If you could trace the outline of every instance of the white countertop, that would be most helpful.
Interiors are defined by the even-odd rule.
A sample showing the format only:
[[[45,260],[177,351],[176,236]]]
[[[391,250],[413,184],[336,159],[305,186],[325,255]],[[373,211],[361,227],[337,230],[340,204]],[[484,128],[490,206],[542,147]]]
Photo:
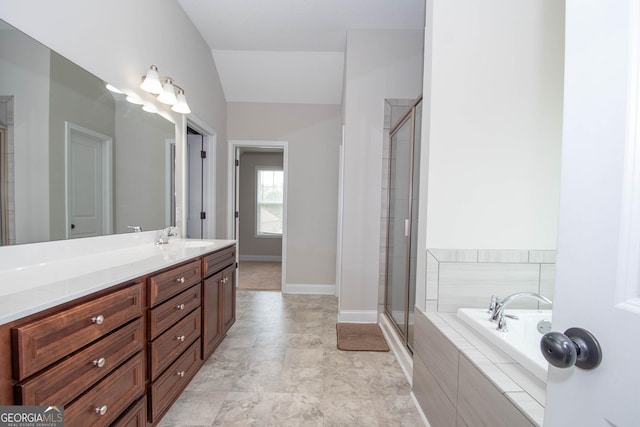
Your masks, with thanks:
[[[170,239],[167,245],[154,245],[155,233],[138,233],[132,238],[130,234],[116,237],[81,239],[77,241],[65,241],[4,247],[0,251],[0,325],[139,277],[235,244],[235,240],[208,240]]]

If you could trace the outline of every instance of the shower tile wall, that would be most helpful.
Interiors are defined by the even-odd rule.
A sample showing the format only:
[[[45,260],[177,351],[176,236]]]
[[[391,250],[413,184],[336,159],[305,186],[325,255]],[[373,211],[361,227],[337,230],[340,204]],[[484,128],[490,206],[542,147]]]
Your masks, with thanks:
[[[427,288],[427,311],[448,312],[456,312],[458,308],[464,307],[487,308],[492,294],[503,298],[513,293],[526,291],[539,293],[553,300],[553,294],[555,274],[555,251],[528,250],[470,250],[428,249],[427,254],[427,270],[426,274]],[[539,304],[534,301],[524,300],[510,306],[514,308],[544,308],[545,304]]]
[[[386,271],[386,258],[388,250],[388,244],[387,240],[388,236],[389,208],[389,165],[391,153],[390,148],[390,131],[392,126],[398,122],[415,103],[415,99],[385,99],[384,106],[384,127],[382,169],[381,210],[381,216],[379,270],[378,314],[384,312]]]

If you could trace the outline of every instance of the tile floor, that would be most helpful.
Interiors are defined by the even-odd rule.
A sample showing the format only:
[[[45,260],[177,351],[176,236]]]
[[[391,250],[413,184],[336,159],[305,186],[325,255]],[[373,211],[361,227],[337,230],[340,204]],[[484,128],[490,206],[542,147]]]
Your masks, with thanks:
[[[204,365],[160,423],[161,427],[192,426],[424,426],[410,395],[410,387],[400,367],[391,352],[344,352],[336,349],[337,298],[329,296],[283,295],[279,292],[238,291],[236,322],[221,345]]]

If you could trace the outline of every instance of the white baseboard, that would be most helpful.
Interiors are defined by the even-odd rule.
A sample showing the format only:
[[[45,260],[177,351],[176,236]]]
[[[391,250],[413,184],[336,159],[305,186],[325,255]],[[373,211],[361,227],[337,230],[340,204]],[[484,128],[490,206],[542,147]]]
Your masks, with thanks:
[[[409,384],[412,384],[413,361],[411,355],[398,335],[396,330],[393,326],[385,313],[379,315],[380,318],[379,323],[383,334],[390,348],[401,367]]]
[[[268,262],[282,262],[282,256],[257,255],[239,255],[239,261],[247,261]]]
[[[340,310],[338,316],[339,322],[348,323],[377,323],[378,314],[376,310]]]
[[[286,294],[298,294],[321,295],[335,295],[336,288],[335,284],[285,284],[285,288],[281,291]]]

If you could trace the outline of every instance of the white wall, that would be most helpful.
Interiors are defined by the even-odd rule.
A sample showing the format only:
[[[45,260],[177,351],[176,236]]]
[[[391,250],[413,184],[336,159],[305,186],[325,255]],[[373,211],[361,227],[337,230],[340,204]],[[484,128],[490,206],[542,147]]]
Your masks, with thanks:
[[[14,128],[14,138],[15,209],[17,213],[15,220],[17,243],[28,243],[49,240],[49,78],[50,54],[48,50],[19,32],[6,30],[0,38],[0,96],[14,96],[14,118],[16,122]],[[31,141],[28,145],[20,141]]]
[[[340,319],[346,321],[377,321],[378,281],[380,257],[380,229],[382,174],[382,158],[385,98],[415,99],[421,94],[422,86],[423,37],[422,31],[384,31],[359,30],[348,32],[345,67],[344,114],[345,138],[344,143],[343,212],[340,304]]]
[[[423,120],[423,138],[429,146],[428,175],[428,211],[421,216],[427,220],[427,248],[489,249],[556,249],[562,119],[564,2],[552,0],[528,0],[515,3],[509,0],[495,0],[480,3],[472,0],[428,1],[427,5],[427,22],[433,22],[431,45],[424,49],[433,55],[425,58],[425,93],[431,94]]]
[[[286,253],[286,278],[288,287],[301,293],[305,288],[324,293],[335,283],[338,176],[338,151],[341,135],[341,107],[336,105],[270,104],[247,103],[228,103],[228,135],[230,140],[271,140],[288,142],[287,247],[283,249]]]
[[[226,158],[226,142],[226,103],[210,50],[176,0],[157,1],[153,0],[116,0],[104,1],[66,0],[62,3],[45,0],[0,0],[0,17],[82,67],[123,90],[134,92],[161,107],[166,115],[176,122],[178,134],[177,142],[179,150],[184,144],[182,137],[185,133],[182,115],[175,114],[138,88],[142,76],[151,64],[157,65],[162,74],[171,75],[185,90],[193,115],[217,132],[217,195],[223,200],[226,193],[226,168],[224,162]],[[186,213],[186,208],[183,196],[186,183],[183,169],[179,167],[177,171],[177,202]],[[218,229],[223,229],[226,222],[224,207],[219,205],[217,211]],[[178,165],[185,153],[181,150],[178,154]]]

